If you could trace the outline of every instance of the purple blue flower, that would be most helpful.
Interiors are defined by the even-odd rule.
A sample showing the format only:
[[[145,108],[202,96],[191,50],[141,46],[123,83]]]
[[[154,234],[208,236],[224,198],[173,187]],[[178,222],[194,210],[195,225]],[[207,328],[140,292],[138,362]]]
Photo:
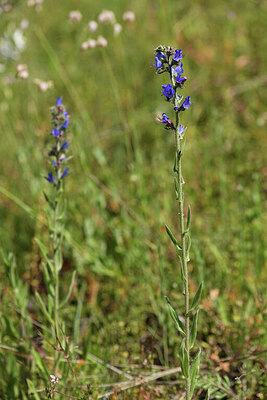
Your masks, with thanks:
[[[168,129],[175,129],[173,124],[172,122],[166,114],[167,113],[163,113],[162,116],[162,118],[158,117],[157,118],[158,121],[164,124],[165,124],[165,128]]]
[[[175,72],[177,75],[181,75],[184,71],[183,67],[183,63],[179,64],[181,65],[176,66],[176,68],[172,68]]]
[[[165,114],[167,113],[163,113],[162,116],[162,118],[159,118],[159,121],[163,123],[170,123],[171,122],[167,115]]]
[[[182,77],[178,75],[176,78],[176,83],[179,85],[185,84],[184,83],[187,79],[187,77],[186,76]]]
[[[48,176],[44,178],[49,182],[52,183],[56,183],[56,181],[52,173],[48,173]]]
[[[63,100],[62,98],[56,97],[56,106],[58,107],[62,104]]]
[[[65,129],[69,127],[68,120],[67,118],[61,126],[61,129]]]
[[[154,67],[156,68],[156,72],[157,71],[161,68],[163,67],[163,63],[166,62],[166,57],[163,52],[158,52],[155,56],[155,63]]]
[[[170,100],[173,96],[175,94],[175,90],[173,88],[171,84],[166,84],[168,85],[162,85],[162,90],[163,88],[162,93],[165,97],[166,95],[167,100]]]
[[[59,137],[60,132],[59,131],[57,128],[55,128],[53,129],[51,134],[56,137]]]
[[[187,110],[191,105],[191,99],[189,95],[188,98],[187,96],[181,106],[181,108]]]
[[[183,58],[182,51],[180,48],[179,50],[175,50],[175,53],[173,57],[173,61],[178,62]]]
[[[69,168],[66,168],[62,174],[60,179],[62,179],[68,174],[69,170]]]
[[[183,125],[181,123],[178,128],[178,132],[180,136],[183,134],[184,130],[185,130]]]
[[[61,147],[61,150],[68,148],[68,141],[65,141]]]

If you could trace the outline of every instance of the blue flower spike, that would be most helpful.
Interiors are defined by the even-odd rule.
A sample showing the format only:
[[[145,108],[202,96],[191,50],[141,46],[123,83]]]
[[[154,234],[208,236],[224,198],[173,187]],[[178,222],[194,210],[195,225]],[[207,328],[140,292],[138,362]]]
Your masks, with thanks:
[[[49,152],[49,156],[53,158],[51,161],[51,165],[55,173],[55,177],[52,172],[49,172],[47,177],[45,177],[47,181],[54,184],[58,189],[61,181],[65,176],[66,177],[69,171],[69,168],[65,168],[65,171],[61,170],[62,166],[66,163],[67,159],[65,152],[69,145],[68,141],[65,137],[66,135],[66,131],[69,126],[69,122],[70,116],[63,103],[63,99],[61,97],[57,97],[55,106],[51,107],[52,120],[52,124],[51,135],[54,139],[54,143],[51,150]]]

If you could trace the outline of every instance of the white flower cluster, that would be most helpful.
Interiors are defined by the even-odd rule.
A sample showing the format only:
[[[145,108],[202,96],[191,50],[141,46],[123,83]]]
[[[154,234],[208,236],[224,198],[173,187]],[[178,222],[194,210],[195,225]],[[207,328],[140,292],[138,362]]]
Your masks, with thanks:
[[[42,11],[42,6],[43,0],[28,0],[27,4],[29,8],[30,7],[35,7],[35,9],[37,12]]]
[[[26,79],[30,76],[29,75],[28,69],[26,64],[18,64],[16,70],[17,70],[17,74],[18,78],[25,80]]]
[[[95,33],[98,29],[100,24],[110,24],[113,28],[113,32],[114,36],[118,36],[122,30],[122,26],[120,23],[116,22],[116,18],[114,12],[110,10],[104,10],[97,16],[97,21],[93,20],[89,21],[88,26],[91,33]],[[106,47],[108,43],[106,38],[100,35],[95,39],[91,38],[81,44],[81,49],[85,51],[85,50],[93,48],[97,46],[102,47]],[[135,21],[135,15],[133,11],[126,11],[122,17],[123,21],[131,23]]]
[[[8,12],[12,10],[12,7],[9,3],[8,5],[8,0],[2,0],[2,3],[0,7],[0,14],[4,12]]]
[[[72,22],[80,22],[82,18],[82,15],[80,11],[71,11],[69,14],[69,21]]]

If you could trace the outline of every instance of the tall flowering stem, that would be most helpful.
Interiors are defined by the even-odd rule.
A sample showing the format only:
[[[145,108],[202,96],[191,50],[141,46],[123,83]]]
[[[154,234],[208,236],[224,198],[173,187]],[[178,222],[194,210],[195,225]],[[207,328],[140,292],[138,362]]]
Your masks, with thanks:
[[[191,105],[190,95],[184,99],[182,95],[177,91],[184,88],[184,84],[187,80],[187,76],[182,76],[184,71],[182,61],[183,57],[182,50],[178,50],[171,47],[158,46],[155,51],[155,62],[154,66],[157,74],[167,73],[171,82],[162,86],[162,94],[168,102],[172,105],[175,115],[175,123],[164,113],[158,119],[164,126],[168,130],[172,131],[174,135],[176,149],[174,166],[176,198],[178,202],[178,213],[180,229],[180,241],[177,240],[169,227],[165,225],[167,233],[175,246],[179,258],[183,288],[184,304],[184,323],[180,318],[168,298],[166,297],[171,317],[174,321],[177,330],[183,337],[180,348],[179,355],[182,373],[185,378],[186,400],[190,400],[192,397],[198,373],[200,360],[200,349],[192,362],[190,362],[190,351],[194,346],[196,338],[197,330],[198,310],[196,310],[202,291],[202,283],[200,284],[190,307],[189,281],[187,263],[191,260],[189,255],[191,243],[190,235],[191,213],[190,207],[188,207],[187,220],[185,225],[184,208],[184,195],[183,188],[184,182],[182,174],[182,159],[185,142],[185,129],[183,125],[179,123],[180,113],[188,109]],[[190,319],[193,314],[192,324],[190,324]]]
[[[44,193],[47,201],[50,207],[49,213],[47,213],[48,224],[50,232],[52,252],[51,256],[47,259],[49,268],[46,272],[45,276],[51,275],[50,282],[54,282],[52,286],[48,281],[48,293],[53,300],[53,315],[51,316],[54,322],[55,334],[57,338],[59,318],[58,314],[59,310],[59,273],[63,265],[62,258],[62,247],[63,227],[62,220],[64,212],[63,191],[63,182],[70,169],[66,165],[68,160],[66,153],[68,146],[68,141],[66,137],[67,130],[69,126],[69,115],[63,104],[63,100],[57,97],[56,104],[51,108],[52,122],[51,136],[53,141],[52,146],[48,154],[50,159],[50,168],[51,170],[45,178],[53,187],[53,192],[50,198]]]

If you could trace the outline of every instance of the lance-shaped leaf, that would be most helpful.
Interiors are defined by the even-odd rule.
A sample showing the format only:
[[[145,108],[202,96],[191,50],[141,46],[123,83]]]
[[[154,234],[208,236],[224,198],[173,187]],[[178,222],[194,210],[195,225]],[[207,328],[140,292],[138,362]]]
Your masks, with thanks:
[[[46,262],[47,262],[51,272],[54,273],[53,262],[53,261],[49,255],[47,250],[45,246],[39,239],[35,238],[35,240],[37,243],[42,253],[45,258]]]
[[[177,177],[175,177],[174,180],[175,186],[176,200],[179,200],[179,189],[177,179]]]
[[[189,312],[192,312],[196,307],[197,306],[201,296],[203,287],[203,282],[201,282],[197,291],[193,300],[192,305]]]
[[[206,395],[205,400],[209,400],[210,398],[211,390],[209,387]]]
[[[52,210],[54,210],[55,206],[54,202],[51,201],[45,192],[43,192],[45,199],[49,205]]]
[[[165,298],[167,302],[169,309],[170,314],[176,326],[177,330],[184,334],[185,335],[183,324],[181,320],[179,318],[175,310],[171,304],[167,296],[165,296]]]
[[[179,357],[181,365],[182,374],[185,376],[186,376],[186,374],[184,362],[185,345],[185,339],[183,339],[181,343],[181,345],[179,351]]]
[[[194,316],[191,329],[190,331],[189,344],[190,350],[193,347],[196,339],[197,333],[197,327],[198,315],[199,311],[198,309]]]
[[[50,314],[49,314],[43,301],[41,297],[38,292],[35,292],[35,296],[38,303],[44,315],[47,319],[51,325],[54,325],[54,323],[53,319]]]
[[[186,261],[189,262],[190,260],[190,255],[191,239],[189,233],[187,233],[187,241],[186,256]]]
[[[184,361],[183,359],[184,367],[184,374],[185,378],[188,378],[189,376],[189,358],[188,353],[185,347],[184,352]]]
[[[44,278],[47,290],[49,291],[47,292],[53,296],[54,296],[54,288],[52,280],[48,270],[47,266],[45,262],[43,262],[42,265]]]
[[[191,220],[191,210],[189,205],[188,207],[187,220],[186,231],[189,231],[190,230]]]
[[[193,361],[190,367],[190,399],[192,398],[194,390],[198,375],[199,367],[200,363],[200,359],[201,349],[199,349],[199,351],[196,357]]]
[[[168,235],[173,243],[177,248],[178,250],[182,250],[182,248],[178,242],[169,228],[165,223],[165,228],[167,232]]]
[[[29,396],[33,396],[34,400],[41,400],[41,399],[38,394],[36,389],[33,383],[30,379],[27,379],[28,391]]]
[[[179,260],[181,271],[181,277],[183,282],[184,282],[185,284],[186,280],[184,272],[183,261],[181,256],[179,254]]]
[[[55,256],[55,263],[56,271],[58,272],[62,269],[63,263],[62,252],[60,248],[59,247],[56,249]]]
[[[71,295],[72,291],[75,281],[76,276],[76,272],[75,270],[72,274],[71,282],[66,296],[63,300],[59,307],[60,310],[68,301]]]

